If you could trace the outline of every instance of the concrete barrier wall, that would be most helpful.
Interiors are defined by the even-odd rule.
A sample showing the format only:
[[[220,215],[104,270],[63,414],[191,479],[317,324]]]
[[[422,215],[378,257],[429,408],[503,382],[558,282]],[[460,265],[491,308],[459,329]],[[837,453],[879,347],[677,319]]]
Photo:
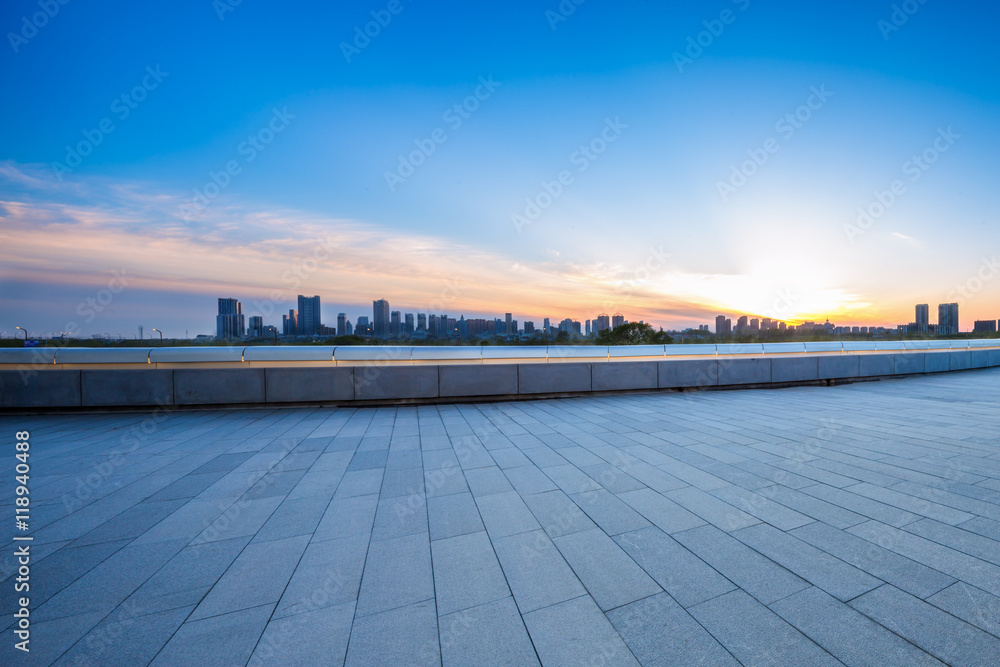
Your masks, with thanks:
[[[186,405],[240,405],[306,403],[336,403],[481,398],[574,394],[611,391],[783,385],[831,380],[839,381],[1000,367],[1000,349],[970,349],[942,351],[887,351],[838,354],[779,354],[767,357],[744,356],[655,358],[641,361],[561,361],[557,363],[448,363],[444,364],[277,367],[179,368],[106,368],[73,370],[49,369],[0,370],[0,410],[43,408]]]

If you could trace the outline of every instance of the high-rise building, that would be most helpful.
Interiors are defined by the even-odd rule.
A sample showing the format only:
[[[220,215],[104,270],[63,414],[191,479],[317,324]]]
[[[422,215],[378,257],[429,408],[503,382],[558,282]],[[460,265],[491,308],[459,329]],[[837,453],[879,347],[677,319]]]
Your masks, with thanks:
[[[605,313],[601,313],[594,321],[594,326],[593,331],[597,333],[610,328],[610,317]]]
[[[736,326],[736,330],[738,334],[744,334],[748,332],[749,328],[748,316],[739,316],[739,318]]]
[[[264,334],[263,316],[251,316],[248,321],[248,336],[252,338],[258,337],[262,337]]]
[[[387,338],[390,334],[390,313],[388,300],[383,299],[373,301],[373,327],[375,336],[381,338]]]
[[[244,337],[245,323],[241,302],[234,298],[219,298],[218,303],[217,326],[217,338],[224,339],[234,339]]]
[[[917,333],[926,333],[930,330],[929,309],[929,304],[921,304],[916,306],[915,310],[916,312],[915,321]]]
[[[426,314],[420,312],[417,316],[417,330],[427,332],[427,321]]]
[[[369,322],[369,318],[366,316],[359,316],[356,323],[355,330],[356,335],[364,337],[370,337],[373,332],[373,327]]]
[[[611,325],[613,329],[624,324],[626,321],[624,317],[621,313],[617,313],[612,316],[612,320]]]
[[[338,313],[337,318],[336,331],[337,335],[347,335],[347,319],[345,313]]]
[[[408,335],[413,333],[415,329],[414,324],[414,313],[408,313],[404,315],[404,319],[403,330],[404,334]]]
[[[302,295],[298,295],[298,312],[296,334],[311,336],[316,334],[321,325],[320,306],[320,296],[307,297]]]
[[[548,335],[550,331],[550,318],[544,318],[543,323],[543,330],[546,335]]]
[[[452,328],[449,323],[449,318],[447,314],[443,314],[439,316],[438,324],[439,332],[439,337],[450,337],[452,334]]]
[[[516,333],[516,328],[512,328],[512,313],[505,313],[505,321],[504,334],[510,335]]]
[[[533,334],[535,330],[533,321],[524,321],[524,332],[527,336]]]
[[[428,317],[427,326],[427,331],[428,335],[435,336],[439,335],[439,320],[438,316],[434,314],[430,314]]]
[[[951,304],[943,304],[939,305],[938,329],[937,330],[940,335],[952,335],[960,332],[959,325],[959,303],[953,303]]]
[[[397,338],[402,334],[401,323],[401,315],[400,311],[392,311],[390,314],[390,335]]]
[[[757,318],[752,318],[750,321],[749,328],[751,333],[754,334],[758,333],[760,330],[760,320]]]
[[[298,310],[290,309],[287,315],[282,315],[282,330],[284,335],[290,335],[292,336],[297,335],[298,315]]]
[[[585,321],[585,335],[589,337],[591,334],[591,319],[590,321],[589,319]]]
[[[973,333],[997,333],[998,329],[998,320],[981,320],[975,322]]]

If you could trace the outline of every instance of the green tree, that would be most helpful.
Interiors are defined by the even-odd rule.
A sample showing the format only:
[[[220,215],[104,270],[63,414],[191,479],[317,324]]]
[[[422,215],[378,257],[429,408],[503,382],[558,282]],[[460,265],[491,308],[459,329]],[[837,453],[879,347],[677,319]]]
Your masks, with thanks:
[[[629,345],[652,344],[667,344],[672,342],[672,338],[664,331],[657,331],[649,324],[638,322],[629,322],[610,329],[605,329],[598,333],[595,344],[602,345]]]

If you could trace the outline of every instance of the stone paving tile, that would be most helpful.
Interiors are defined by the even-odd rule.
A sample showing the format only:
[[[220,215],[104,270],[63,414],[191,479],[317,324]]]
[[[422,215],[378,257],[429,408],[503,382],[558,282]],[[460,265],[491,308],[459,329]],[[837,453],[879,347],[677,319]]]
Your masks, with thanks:
[[[843,603],[828,595],[816,587],[812,587],[770,605],[771,610],[845,664],[875,667],[882,667],[886,665],[942,665],[940,661]]]
[[[674,539],[752,596],[764,604],[769,604],[810,587],[808,582],[728,534],[713,526],[702,527],[673,534]]]
[[[643,599],[610,611],[607,616],[641,664],[665,667],[679,665],[698,667],[738,667],[739,664],[725,648],[666,593]]]
[[[1000,640],[933,606],[887,584],[851,602],[850,605],[892,631],[948,664],[963,665],[1000,665]]]
[[[492,404],[174,411],[84,497],[76,483],[106,459],[114,435],[142,422],[142,413],[0,416],[0,426],[33,431],[32,664],[424,664],[803,664],[933,664],[997,664],[1000,625],[1000,412],[995,408],[1000,372],[993,370],[831,387],[800,387],[776,391],[646,393]],[[2,600],[0,663],[14,664],[11,596]],[[0,547],[0,586],[13,587],[17,561],[10,544]],[[10,508],[10,481],[2,480],[0,505]]]
[[[736,586],[704,561],[698,558],[659,528],[651,527],[640,530],[615,536],[616,543],[668,593],[685,608],[734,590]]]
[[[200,620],[189,620],[181,626],[150,664],[155,666],[192,665],[225,667],[234,664],[245,664],[250,657],[267,623],[274,606],[273,603]]]
[[[742,591],[738,590],[691,607],[689,611],[701,625],[734,656],[744,665],[837,665],[841,663],[777,615]]]
[[[880,580],[798,539],[771,526],[762,524],[731,533],[734,537],[806,580],[842,601],[850,600],[883,584]]]
[[[495,551],[521,614],[583,595],[587,592],[561,554],[543,531],[538,530],[502,538],[492,538]]]
[[[637,661],[619,634],[589,596],[582,596],[524,614],[524,621],[542,663],[553,665],[588,664],[639,665]]]
[[[540,664],[517,607],[511,596],[502,599],[439,617],[440,643],[443,666],[469,666],[487,663],[495,665],[528,666]]]

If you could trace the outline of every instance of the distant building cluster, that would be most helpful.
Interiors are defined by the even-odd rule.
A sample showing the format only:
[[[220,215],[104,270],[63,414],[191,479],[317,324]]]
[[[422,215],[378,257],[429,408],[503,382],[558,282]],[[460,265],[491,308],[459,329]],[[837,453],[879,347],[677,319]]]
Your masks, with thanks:
[[[894,328],[857,326],[837,326],[827,321],[821,324],[809,321],[793,326],[781,321],[764,318],[760,319],[741,316],[734,327],[731,319],[724,315],[719,315],[716,319],[715,335],[725,337],[766,336],[765,332],[773,330],[805,334],[827,334],[832,336],[861,335],[881,337],[892,335],[947,336],[961,334],[958,303],[938,305],[938,321],[935,325],[930,322],[930,308],[928,304],[917,305],[915,309],[915,322],[898,326]],[[997,333],[999,326],[997,320],[976,321],[974,333]],[[708,329],[701,326],[699,330]]]
[[[281,328],[264,324],[262,316],[250,316],[249,326],[245,326],[241,302],[234,298],[218,298],[216,338],[230,339],[278,337],[291,338],[327,338],[337,336],[354,336],[384,340],[470,340],[500,337],[512,340],[567,337],[574,338],[596,336],[599,332],[627,323],[621,312],[613,315],[601,314],[582,323],[567,317],[555,324],[546,317],[539,327],[532,321],[520,322],[507,312],[502,318],[479,318],[451,317],[447,314],[425,313],[405,313],[391,309],[388,300],[382,299],[373,301],[372,316],[359,315],[353,323],[345,313],[337,313],[335,327],[322,324],[320,297],[298,295],[297,307],[282,315]]]

